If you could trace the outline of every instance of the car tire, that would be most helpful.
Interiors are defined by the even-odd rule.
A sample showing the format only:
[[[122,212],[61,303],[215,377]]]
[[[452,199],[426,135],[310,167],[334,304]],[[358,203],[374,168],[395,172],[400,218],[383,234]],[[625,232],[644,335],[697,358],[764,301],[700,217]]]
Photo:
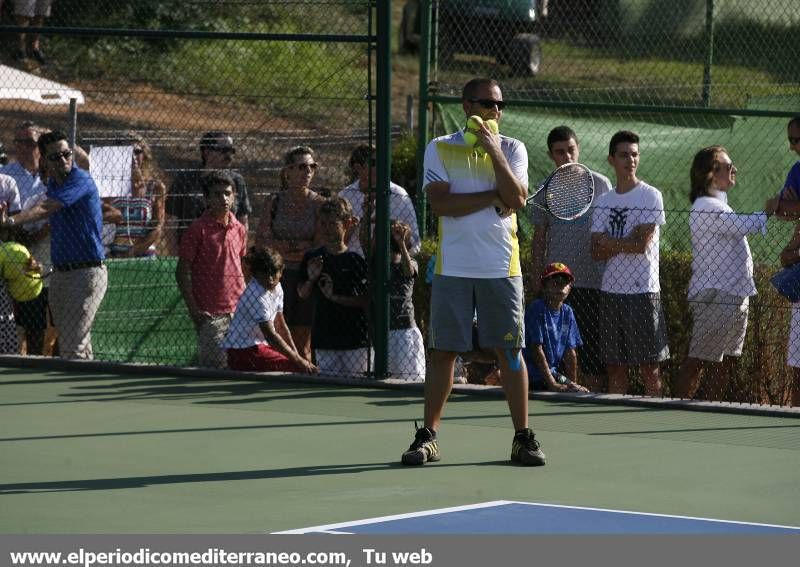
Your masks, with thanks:
[[[511,41],[508,48],[506,62],[509,66],[513,75],[522,76],[534,76],[539,72],[542,59],[542,53],[539,38],[536,34],[517,34]]]
[[[420,36],[418,14],[418,1],[407,1],[403,7],[401,23],[399,29],[399,52],[402,54],[413,54],[419,51]]]

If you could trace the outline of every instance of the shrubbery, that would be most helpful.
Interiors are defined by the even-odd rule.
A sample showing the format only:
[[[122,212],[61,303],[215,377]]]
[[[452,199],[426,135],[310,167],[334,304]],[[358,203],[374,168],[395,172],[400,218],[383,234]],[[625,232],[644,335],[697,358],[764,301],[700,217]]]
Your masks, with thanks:
[[[756,269],[757,296],[751,298],[748,330],[743,354],[733,369],[728,391],[725,399],[732,402],[766,404],[788,404],[792,373],[785,363],[789,318],[791,306],[777,294],[769,283],[769,278],[775,271],[775,267],[758,265]],[[666,396],[670,396],[670,382],[675,378],[688,351],[692,325],[687,293],[691,271],[691,255],[687,253],[661,252],[660,275],[663,305],[668,328],[668,337],[671,355],[669,360],[662,364]],[[419,256],[420,273],[414,293],[414,303],[418,325],[426,337],[429,320],[430,286],[425,280],[426,266],[435,249],[435,243],[427,239]],[[521,259],[526,290],[526,304],[534,299],[530,294],[530,279],[536,275],[530,273],[531,259],[530,241],[522,242]],[[641,394],[641,385],[634,375],[632,392]]]

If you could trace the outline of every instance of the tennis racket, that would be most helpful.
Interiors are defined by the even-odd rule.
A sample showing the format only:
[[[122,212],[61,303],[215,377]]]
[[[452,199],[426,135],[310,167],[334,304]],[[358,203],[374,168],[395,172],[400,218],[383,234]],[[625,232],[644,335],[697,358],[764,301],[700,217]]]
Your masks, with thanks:
[[[589,169],[584,165],[577,163],[567,163],[554,170],[543,184],[526,200],[526,204],[531,204],[547,211],[556,218],[563,220],[574,220],[586,213],[592,204],[594,195],[594,179]],[[542,193],[544,199],[535,199]]]

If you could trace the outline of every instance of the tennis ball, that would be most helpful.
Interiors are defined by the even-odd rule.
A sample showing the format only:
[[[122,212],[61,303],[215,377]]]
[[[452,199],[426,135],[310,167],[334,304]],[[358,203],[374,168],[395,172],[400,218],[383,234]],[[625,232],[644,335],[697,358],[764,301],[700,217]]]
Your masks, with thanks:
[[[496,135],[499,134],[499,126],[498,122],[494,119],[489,119],[484,122],[484,123],[492,132],[492,133]]]
[[[467,120],[466,126],[467,130],[478,131],[480,127],[484,122],[480,116],[476,115],[471,115]]]
[[[464,137],[465,144],[468,146],[474,146],[477,142],[477,138],[476,134],[468,130],[465,130],[463,137]]]
[[[19,302],[29,301],[36,298],[41,293],[43,285],[40,273],[26,271],[26,267],[31,255],[25,247],[15,242],[0,243],[0,267],[3,277],[6,281],[9,293],[13,299]]]

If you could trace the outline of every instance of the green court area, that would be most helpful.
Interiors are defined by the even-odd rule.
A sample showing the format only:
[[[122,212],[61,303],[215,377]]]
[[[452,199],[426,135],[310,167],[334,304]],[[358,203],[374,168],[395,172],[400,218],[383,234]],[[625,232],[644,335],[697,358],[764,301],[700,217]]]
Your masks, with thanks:
[[[505,402],[498,395],[453,394],[440,434],[443,461],[420,468],[402,468],[398,459],[413,437],[413,420],[422,414],[421,390],[271,380],[207,379],[154,373],[134,375],[101,372],[6,368],[0,371],[0,533],[264,533],[499,500],[556,504],[795,526],[800,526],[800,415],[770,416],[611,405],[571,400],[532,401],[531,422],[548,456],[547,467],[527,468],[509,465],[511,430]]]

